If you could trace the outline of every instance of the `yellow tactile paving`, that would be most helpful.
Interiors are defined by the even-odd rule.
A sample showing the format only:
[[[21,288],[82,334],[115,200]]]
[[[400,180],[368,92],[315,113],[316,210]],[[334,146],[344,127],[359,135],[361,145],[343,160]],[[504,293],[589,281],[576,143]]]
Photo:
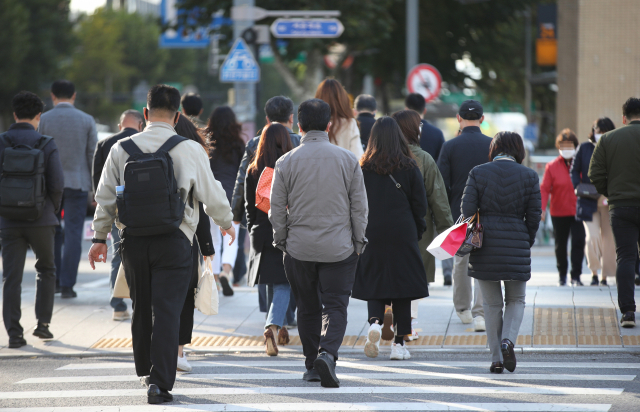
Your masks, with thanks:
[[[640,345],[640,336],[635,336],[631,335],[633,336],[623,336],[623,342],[625,346],[636,346]]]

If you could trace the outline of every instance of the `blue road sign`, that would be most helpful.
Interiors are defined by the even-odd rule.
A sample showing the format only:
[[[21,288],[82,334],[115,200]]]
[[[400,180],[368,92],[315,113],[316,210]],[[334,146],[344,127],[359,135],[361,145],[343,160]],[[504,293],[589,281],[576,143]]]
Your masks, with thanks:
[[[242,38],[237,38],[223,63],[220,70],[220,82],[227,82],[254,83],[260,81],[260,68],[249,48]]]
[[[323,19],[319,18],[315,19],[289,18],[280,18],[275,20],[270,29],[274,37],[279,38],[333,38],[338,37],[344,32],[344,27],[338,19]]]

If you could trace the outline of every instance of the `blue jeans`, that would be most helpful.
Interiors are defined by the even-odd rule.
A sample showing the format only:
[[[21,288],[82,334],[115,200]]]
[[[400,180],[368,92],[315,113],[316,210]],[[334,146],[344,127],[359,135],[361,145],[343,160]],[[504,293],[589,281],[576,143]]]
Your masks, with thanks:
[[[265,325],[265,329],[271,325],[275,325],[280,328],[285,325],[287,311],[289,308],[289,303],[291,292],[291,288],[288,282],[282,282],[284,283],[270,284],[267,285],[267,299],[271,301]]]
[[[235,264],[233,267],[233,283],[238,285],[247,272],[246,257],[244,249],[244,242],[248,231],[241,226],[238,232],[236,242],[238,242],[238,250]],[[246,221],[242,224],[246,225]]]
[[[64,230],[61,225],[56,227],[55,244],[56,284],[62,287],[73,287],[76,283],[78,270],[82,249],[82,243],[84,223],[87,211],[88,192],[74,189],[65,188],[63,193],[62,208],[64,211]],[[61,219],[61,213],[57,216]]]
[[[111,264],[110,287],[110,291],[111,295],[110,304],[114,311],[122,312],[127,310],[127,305],[123,298],[113,298],[113,293],[118,271],[121,263],[121,257],[119,251],[119,246],[120,242],[119,231],[114,224],[111,231],[112,239],[112,259]]]

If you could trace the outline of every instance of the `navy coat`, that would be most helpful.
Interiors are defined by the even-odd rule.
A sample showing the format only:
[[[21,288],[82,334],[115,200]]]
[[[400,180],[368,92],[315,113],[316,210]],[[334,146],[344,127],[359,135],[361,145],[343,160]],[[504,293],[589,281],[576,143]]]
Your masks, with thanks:
[[[572,164],[570,171],[571,178],[574,188],[577,188],[579,183],[592,183],[588,175],[588,172],[591,158],[595,149],[595,143],[588,141],[583,143],[579,146]],[[592,221],[592,216],[597,210],[597,200],[595,199],[577,197],[577,201],[576,218],[585,221]]]

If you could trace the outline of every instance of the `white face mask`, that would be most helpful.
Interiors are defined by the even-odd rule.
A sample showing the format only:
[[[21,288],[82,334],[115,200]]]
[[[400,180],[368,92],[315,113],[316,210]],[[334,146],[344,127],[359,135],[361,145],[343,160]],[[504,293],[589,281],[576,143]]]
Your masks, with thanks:
[[[599,141],[602,135],[603,134],[594,134],[594,136],[596,143]]]
[[[571,159],[574,157],[576,150],[574,149],[560,149],[559,152],[561,156],[565,159]]]

